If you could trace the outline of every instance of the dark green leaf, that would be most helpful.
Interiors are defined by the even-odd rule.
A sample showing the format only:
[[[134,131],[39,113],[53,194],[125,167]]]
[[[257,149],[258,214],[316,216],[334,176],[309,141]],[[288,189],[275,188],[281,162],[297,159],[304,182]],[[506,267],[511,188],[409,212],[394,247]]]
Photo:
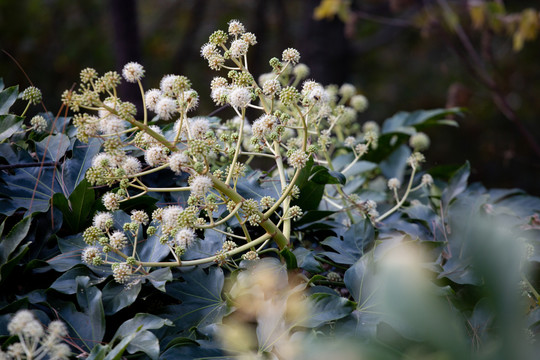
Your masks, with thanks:
[[[90,278],[89,285],[95,285],[100,283],[104,281],[104,279],[93,274],[87,267],[83,266],[78,266],[69,270],[56,279],[54,283],[49,287],[65,294],[75,294],[77,291],[77,285],[76,281],[77,277],[84,276]]]
[[[461,168],[456,171],[450,180],[449,184],[445,189],[442,194],[442,202],[443,208],[446,208],[452,200],[458,195],[465,190],[470,172],[470,165],[467,161]]]
[[[180,305],[171,305],[166,308],[166,312],[162,315],[173,321],[178,330],[184,330],[195,326],[199,328],[220,321],[227,311],[227,307],[226,302],[222,299],[221,294],[223,288],[224,278],[222,268],[210,267],[207,275],[204,270],[197,268],[182,274],[183,282],[177,281],[167,284],[166,293],[176,299],[182,302]]]
[[[341,297],[337,294],[333,295],[324,293],[317,293],[310,296],[307,301],[306,305],[308,308],[308,317],[299,325],[312,328],[317,327],[335,320],[340,319],[350,314],[354,309],[354,304],[346,299]]]
[[[27,234],[31,224],[31,217],[25,217],[12,228],[6,236],[2,236],[2,240],[0,243],[0,265],[6,263],[10,256],[13,252],[19,245],[23,241]],[[3,223],[2,226],[3,229]]]
[[[0,142],[8,138],[20,128],[21,123],[24,118],[14,115],[8,114],[10,115],[0,115]]]
[[[285,261],[287,265],[287,269],[289,270],[293,270],[298,268],[298,265],[297,260],[293,252],[286,248],[284,248],[284,249],[280,251],[280,255],[282,256]]]
[[[313,251],[311,251],[303,247],[298,247],[292,252],[296,258],[298,263],[298,267],[303,269],[312,273],[317,273],[323,270],[320,263],[315,259]]]
[[[364,254],[364,250],[374,239],[374,229],[369,220],[365,220],[352,225],[345,233],[342,240],[336,237],[330,237],[323,241],[322,244],[331,248],[337,252],[330,252],[328,251],[321,253],[334,261],[341,264],[353,264]]]
[[[135,283],[135,284],[128,287],[122,284],[117,283],[115,280],[110,280],[105,286],[102,291],[102,298],[104,309],[106,315],[112,315],[135,302],[142,286],[140,281]]]
[[[314,167],[313,166],[311,174],[308,180],[316,183],[324,185],[329,184],[338,184],[345,185],[346,179],[344,175],[340,173],[335,171],[330,171],[328,168],[318,165]]]
[[[8,114],[9,112],[10,107],[14,104],[17,99],[18,93],[18,86],[13,86],[8,88],[7,88],[0,92],[0,115]]]
[[[56,135],[51,135],[45,138],[41,141],[36,144],[36,155],[40,161],[51,162],[58,162],[65,154],[70,145],[70,141],[69,137],[63,134],[54,134]]]
[[[64,221],[71,231],[72,232],[76,232],[84,230],[84,226],[90,216],[95,199],[94,190],[84,179],[71,194],[68,201],[66,200],[64,195],[60,193],[53,194],[53,204],[62,211]]]
[[[69,195],[84,178],[85,173],[91,166],[94,156],[99,152],[101,144],[100,140],[93,138],[86,144],[76,140],[72,149],[72,157],[65,162],[63,166],[63,179]]]

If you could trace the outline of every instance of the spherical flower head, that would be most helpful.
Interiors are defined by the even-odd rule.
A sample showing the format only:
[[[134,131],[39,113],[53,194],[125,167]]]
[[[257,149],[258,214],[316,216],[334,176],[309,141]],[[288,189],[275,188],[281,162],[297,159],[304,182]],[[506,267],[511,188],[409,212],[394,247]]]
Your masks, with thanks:
[[[309,67],[306,65],[302,63],[298,63],[293,69],[293,73],[297,79],[304,79],[309,75],[310,71]]]
[[[108,168],[114,166],[114,164],[113,160],[109,154],[105,153],[98,153],[92,160],[92,167],[97,168],[101,167],[104,168]]]
[[[210,130],[210,125],[209,120],[203,117],[195,117],[197,118],[190,119],[189,122],[190,132],[192,137],[196,139],[202,139],[204,138],[206,133]]]
[[[365,133],[372,132],[376,134],[379,134],[380,130],[380,128],[378,124],[374,121],[367,121],[363,124],[362,129],[362,131]]]
[[[189,158],[186,154],[179,152],[175,152],[169,157],[168,162],[170,167],[172,171],[179,175],[184,167],[189,164]]]
[[[421,151],[425,150],[429,147],[430,143],[430,139],[429,138],[425,133],[419,132],[410,137],[409,141],[409,145],[416,151]]]
[[[289,164],[295,168],[300,169],[298,168],[303,168],[307,162],[309,158],[309,156],[302,150],[296,150],[289,156],[288,160]]]
[[[259,258],[258,253],[255,251],[252,250],[242,255],[242,259],[250,261],[258,260]]]
[[[353,147],[356,141],[356,139],[352,136],[348,136],[344,141],[344,145],[348,147]]]
[[[62,321],[58,320],[53,320],[55,321],[50,322],[47,329],[49,334],[54,337],[59,338],[66,336],[68,334],[66,326]]]
[[[28,101],[32,104],[38,104],[42,99],[42,95],[41,91],[37,88],[33,86],[31,86],[27,88],[22,92],[21,97],[22,99]]]
[[[98,74],[96,70],[92,68],[84,68],[80,73],[80,78],[82,83],[87,83],[98,78]]]
[[[318,84],[316,85],[318,86],[314,86],[310,91],[305,94],[305,98],[311,103],[315,103],[318,102],[322,103],[326,103],[329,101],[329,97],[326,91],[322,85]]]
[[[19,310],[11,320],[8,325],[8,330],[11,335],[15,335],[22,332],[22,331],[29,322],[35,320],[34,315],[28,310]]]
[[[237,87],[229,93],[228,98],[229,103],[234,107],[241,108],[246,108],[251,101],[251,93],[248,88],[241,87]]]
[[[235,19],[228,22],[228,31],[230,35],[238,36],[243,34],[245,32],[245,28],[243,24],[239,21]]]
[[[100,262],[102,258],[102,252],[99,246],[90,246],[88,247],[87,247],[82,251],[81,258],[83,262],[89,265],[93,265]]]
[[[367,144],[362,144],[364,143],[356,145],[355,149],[358,156],[359,157],[361,157],[367,153],[369,148]]]
[[[344,98],[348,99],[350,98],[356,93],[356,89],[354,85],[348,83],[344,83],[339,89],[338,93]]]
[[[161,165],[167,162],[167,156],[168,150],[164,147],[160,145],[155,145],[157,146],[153,146],[146,150],[145,155],[145,160],[147,164],[153,167],[156,167]]]
[[[392,178],[388,180],[387,185],[390,190],[396,190],[400,188],[401,186],[401,182],[396,178]]]
[[[156,106],[159,101],[163,96],[163,93],[158,89],[153,88],[145,92],[145,102],[147,109],[156,112]]]
[[[175,227],[179,218],[183,211],[182,207],[176,206],[169,206],[164,209],[163,210],[161,214],[161,219],[164,228],[168,228],[171,229]],[[153,219],[157,221],[157,217],[153,215]]]
[[[134,83],[141,80],[145,73],[143,66],[138,63],[134,62],[128,62],[124,67],[122,73],[125,80],[129,82]]]
[[[141,172],[142,170],[142,166],[139,160],[136,158],[132,156],[127,156],[121,164],[121,168],[126,172],[126,175],[133,175]]]
[[[422,185],[429,186],[431,186],[432,185],[434,180],[430,174],[424,174],[422,177],[421,181]]]
[[[280,101],[286,106],[293,105],[297,104],[300,98],[300,95],[298,91],[295,87],[290,86],[281,90],[279,97],[280,97]]]
[[[155,112],[159,115],[160,118],[164,120],[168,120],[172,118],[172,117],[177,111],[177,104],[175,100],[171,98],[167,97],[162,97],[157,103],[155,108]]]
[[[30,123],[35,132],[44,132],[47,128],[47,122],[45,118],[39,115],[36,115],[31,119]]]
[[[282,56],[282,61],[291,63],[294,65],[298,63],[300,59],[300,54],[297,49],[292,48],[288,48],[283,51]]]
[[[369,104],[367,98],[363,95],[353,95],[350,100],[350,104],[356,111],[361,112],[365,111],[367,109]]]
[[[213,88],[211,92],[211,97],[215,104],[219,106],[225,105],[227,102],[229,97],[230,91],[228,87],[224,86],[218,86],[220,87]]]
[[[160,84],[160,88],[162,92],[165,96],[172,97],[176,96],[175,95],[175,84],[178,78],[178,75],[174,75],[170,74],[166,75],[161,79]]]
[[[260,138],[267,135],[271,133],[276,130],[277,124],[277,118],[273,115],[269,115],[265,114],[258,119],[253,123],[252,130],[254,136]]]
[[[99,129],[102,133],[106,135],[117,134],[125,130],[126,128],[126,122],[117,116],[114,115],[110,115],[101,119],[99,122]]]
[[[206,43],[201,47],[201,51],[200,52],[202,57],[207,60],[211,57],[219,54],[218,49],[215,44],[210,43]]]
[[[102,201],[105,207],[108,211],[114,211],[119,209],[120,204],[121,196],[115,193],[109,192],[103,196]]]
[[[242,34],[241,39],[245,41],[250,45],[252,46],[257,44],[257,40],[255,34],[254,34],[250,32],[245,32],[247,33]]]
[[[99,229],[105,231],[109,229],[109,228],[113,226],[114,222],[112,214],[108,212],[99,212],[94,215],[93,220],[93,226],[98,228]]]
[[[26,323],[26,324],[22,330],[22,334],[26,337],[35,340],[33,341],[38,341],[44,335],[44,331],[42,326],[40,322],[34,319]]]
[[[195,231],[189,228],[183,228],[179,230],[176,233],[174,240],[177,246],[182,247],[180,248],[186,249],[192,245],[196,239]]]
[[[222,245],[222,249],[225,251],[230,251],[235,249],[236,247],[237,249],[237,245],[234,241],[228,240],[226,240]]]
[[[241,39],[237,39],[231,43],[230,49],[229,49],[231,57],[234,58],[239,58],[247,54],[247,53],[249,46],[248,42],[245,41]]]
[[[213,183],[210,177],[203,175],[198,175],[196,176],[191,178],[191,182],[190,186],[191,190],[191,194],[196,197],[199,198],[205,197],[208,192],[209,192],[213,185]]]
[[[67,360],[71,357],[71,353],[70,349],[68,345],[64,343],[59,343],[57,344],[56,344],[49,350],[50,360]]]
[[[126,263],[117,263],[112,266],[114,280],[122,284],[127,283],[132,272],[131,266]]]
[[[147,213],[142,210],[133,210],[131,214],[131,220],[133,223],[147,225],[149,221],[149,217]]]
[[[268,96],[274,96],[280,92],[281,90],[281,86],[280,82],[276,79],[269,79],[263,83],[263,93]]]
[[[297,221],[302,217],[303,213],[302,209],[299,206],[295,205],[290,208],[288,212],[288,217],[292,218],[296,221]]]
[[[407,163],[412,167],[417,168],[421,163],[425,161],[425,159],[424,155],[418,152],[413,152],[415,153],[411,154],[407,160]]]
[[[146,132],[143,132],[141,138],[141,143],[147,147],[155,146],[156,145],[160,145],[161,143],[151,135]],[[150,125],[149,128],[153,131],[159,135],[163,136],[163,133],[160,127],[156,125]]]
[[[121,78],[119,74],[115,71],[109,71],[102,76],[101,79],[99,79],[105,90],[106,89],[111,89],[119,85],[121,81]]]
[[[127,238],[123,232],[119,231],[115,231],[110,235],[109,240],[109,244],[113,249],[120,250],[127,246],[128,242]]]
[[[184,99],[183,105],[185,106],[186,110],[190,111],[196,109],[199,103],[199,97],[198,93],[194,90],[186,90],[188,91],[184,91],[183,95]]]
[[[214,77],[211,82],[211,90],[213,90],[219,87],[224,87],[228,86],[228,82],[226,78],[222,77]]]

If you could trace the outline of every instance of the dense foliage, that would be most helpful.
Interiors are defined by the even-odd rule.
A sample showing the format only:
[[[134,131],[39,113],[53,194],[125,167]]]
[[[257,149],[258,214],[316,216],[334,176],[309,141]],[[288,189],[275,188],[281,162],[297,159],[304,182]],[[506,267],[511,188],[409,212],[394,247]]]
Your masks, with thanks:
[[[49,113],[25,117],[41,99],[39,89],[0,86],[1,192],[0,309],[1,357],[67,358],[58,338],[71,347],[72,355],[94,359],[259,358],[280,359],[357,358],[363,355],[369,359],[528,358],[533,353],[540,322],[538,283],[540,200],[519,190],[485,189],[481,184],[468,184],[470,165],[421,169],[429,139],[422,131],[430,127],[455,126],[460,108],[400,112],[378,124],[361,118],[368,101],[351,85],[330,88],[306,79],[308,70],[294,48],[269,61],[271,72],[255,79],[248,69],[247,52],[258,40],[237,21],[230,22],[228,31],[215,31],[200,51],[213,70],[227,73],[212,80],[212,100],[234,117],[226,121],[215,117],[188,117],[195,109],[199,96],[185,76],[165,75],[158,88],[144,91],[140,81],[146,70],[136,62],[125,65],[123,78],[139,88],[146,107],[140,109],[116,96],[121,76],[113,71],[100,76],[94,69],[83,69],[79,87],[62,95],[66,110],[56,117]],[[28,105],[20,116],[9,112],[18,99]],[[254,122],[246,121],[247,108],[259,113]]]

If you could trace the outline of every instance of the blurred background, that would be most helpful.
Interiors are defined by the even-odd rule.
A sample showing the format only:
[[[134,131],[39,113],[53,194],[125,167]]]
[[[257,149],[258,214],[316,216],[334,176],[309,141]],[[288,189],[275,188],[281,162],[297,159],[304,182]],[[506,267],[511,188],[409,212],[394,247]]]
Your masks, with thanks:
[[[16,60],[32,82],[43,91],[46,108],[54,113],[59,111],[61,93],[78,81],[80,69],[91,66],[101,73],[114,69],[120,71],[126,62],[137,61],[145,66],[147,73],[143,83],[146,88],[157,87],[162,76],[171,73],[189,76],[202,99],[197,115],[209,115],[215,108],[209,97],[209,82],[217,73],[209,69],[198,53],[214,29],[225,29],[229,19],[239,19],[258,37],[258,43],[249,53],[250,69],[256,75],[270,71],[268,61],[272,56],[280,57],[283,49],[293,47],[301,51],[303,62],[311,68],[310,77],[324,84],[351,83],[370,100],[370,107],[357,121],[375,120],[379,123],[399,111],[459,106],[467,109],[465,116],[457,119],[461,126],[429,129],[432,146],[426,153],[429,167],[441,165],[461,165],[468,159],[471,163],[473,181],[480,181],[488,187],[518,187],[540,196],[540,126],[537,118],[540,113],[540,48],[537,34],[540,29],[539,0],[457,0],[155,0],[151,1],[135,0],[0,0],[0,49],[0,74],[6,86],[19,84],[23,89],[31,84],[10,56]],[[138,87],[128,85],[122,89],[124,98],[137,102]],[[228,109],[218,115],[226,118],[234,116]]]

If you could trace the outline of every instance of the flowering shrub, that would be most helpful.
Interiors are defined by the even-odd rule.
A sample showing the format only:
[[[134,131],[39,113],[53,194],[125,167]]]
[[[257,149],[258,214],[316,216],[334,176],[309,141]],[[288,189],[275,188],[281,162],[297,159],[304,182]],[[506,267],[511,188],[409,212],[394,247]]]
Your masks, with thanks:
[[[300,359],[328,354],[329,342],[344,341],[337,351],[341,359],[356,354],[379,357],[488,357],[496,353],[529,354],[538,324],[537,273],[528,273],[528,265],[540,260],[536,253],[539,200],[516,190],[488,190],[477,184],[467,186],[469,167],[423,171],[422,164],[431,140],[422,130],[434,125],[457,125],[445,117],[459,115],[460,109],[401,112],[381,123],[360,119],[369,102],[353,85],[325,86],[307,78],[309,70],[293,47],[269,61],[269,73],[256,77],[249,72],[248,51],[258,40],[234,19],[226,31],[215,31],[200,51],[211,69],[224,73],[211,81],[211,98],[233,118],[193,117],[200,97],[186,76],[165,74],[157,88],[143,88],[144,67],[128,62],[121,75],[113,71],[100,75],[92,68],[82,70],[78,89],[62,94],[63,103],[76,114],[71,118],[39,113],[23,126],[28,108],[41,100],[39,90],[30,87],[19,96],[29,104],[20,117],[7,112],[18,96],[16,86],[0,92],[2,156],[10,165],[3,166],[1,212],[7,219],[1,249],[0,280],[8,291],[1,293],[0,320],[8,324],[3,349],[13,358],[33,358],[27,352],[14,355],[15,348],[43,346],[33,352],[65,359],[69,342],[73,353],[92,359],[120,358],[126,352],[135,357],[158,359],[214,357]],[[49,346],[42,330],[37,335],[11,330],[23,315],[35,323],[26,308],[38,310],[41,319],[61,318],[67,326]],[[117,86],[124,80],[140,88],[143,113],[117,95]],[[43,283],[18,285],[14,275],[17,268],[24,277],[43,279]],[[499,341],[514,331],[510,342]]]

